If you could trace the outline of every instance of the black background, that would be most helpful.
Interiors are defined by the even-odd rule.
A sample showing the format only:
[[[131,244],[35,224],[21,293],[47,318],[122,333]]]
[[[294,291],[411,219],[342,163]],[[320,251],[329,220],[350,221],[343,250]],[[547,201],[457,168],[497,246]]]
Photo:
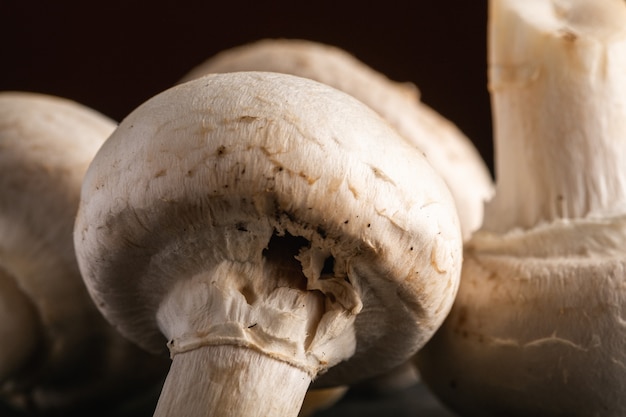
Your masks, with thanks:
[[[491,126],[486,79],[486,38],[487,2],[461,0],[442,2],[415,0],[411,1],[359,3],[334,1],[303,2],[287,1],[164,1],[110,0],[106,1],[48,0],[0,0],[0,90],[25,90],[57,95],[81,102],[119,121],[143,101],[169,87],[191,68],[221,50],[265,37],[303,38],[335,45],[347,50],[369,65],[395,80],[414,82],[422,92],[422,100],[456,123],[476,144],[488,164],[492,166]]]

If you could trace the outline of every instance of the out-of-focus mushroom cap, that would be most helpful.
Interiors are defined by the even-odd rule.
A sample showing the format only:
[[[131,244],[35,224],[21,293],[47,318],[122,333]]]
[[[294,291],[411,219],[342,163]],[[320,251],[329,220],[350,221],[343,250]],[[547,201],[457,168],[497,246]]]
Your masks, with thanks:
[[[2,382],[2,398],[17,407],[28,407],[43,411],[75,409],[89,403],[92,407],[106,396],[107,405],[114,404],[119,398],[156,381],[165,374],[166,361],[156,360],[122,337],[103,319],[86,290],[76,261],[73,242],[73,230],[83,176],[97,150],[116,127],[116,123],[99,113],[73,101],[43,94],[19,92],[1,92],[0,97],[0,253],[1,307],[13,321],[21,319],[21,334],[11,336],[12,348],[19,349],[15,344],[22,343],[21,364],[15,363]],[[14,331],[13,322],[0,332]],[[126,385],[130,373],[133,386]]]
[[[2,92],[0,98],[0,262],[7,274],[17,281],[17,285],[35,307],[44,331],[48,333],[46,343],[52,343],[49,353],[53,356],[77,342],[76,338],[84,335],[92,320],[99,315],[85,289],[74,255],[72,236],[74,217],[78,206],[80,187],[83,175],[99,147],[116,126],[114,122],[102,115],[70,100],[33,93],[15,92]]]

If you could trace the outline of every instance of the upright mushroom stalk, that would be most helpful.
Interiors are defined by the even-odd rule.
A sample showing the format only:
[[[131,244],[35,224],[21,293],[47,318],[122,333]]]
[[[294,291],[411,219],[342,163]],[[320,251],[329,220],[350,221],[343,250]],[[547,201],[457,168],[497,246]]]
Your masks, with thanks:
[[[344,384],[379,373],[405,361],[429,339],[450,309],[457,288],[461,261],[461,235],[454,204],[444,183],[418,151],[403,140],[371,110],[348,95],[312,80],[275,73],[243,72],[202,77],[160,93],[132,112],[100,149],[85,176],[74,236],[80,267],[91,294],[105,316],[125,335],[157,353],[169,350],[173,362],[154,415],[161,416],[296,416],[311,379],[317,378],[326,385]]]
[[[200,64],[183,77],[183,82],[208,74],[241,71],[264,71],[290,74],[318,81],[340,90],[356,98],[373,109],[393,126],[401,136],[424,152],[428,160],[447,184],[456,203],[465,240],[482,224],[484,204],[493,195],[493,182],[484,161],[470,140],[456,126],[420,100],[419,92],[414,84],[396,82],[371,68],[346,51],[336,47],[306,40],[294,39],[265,39],[223,51]]]
[[[552,416],[622,416],[626,414],[626,164],[626,2],[619,0],[491,0],[490,9],[490,82],[495,125],[497,189],[495,199],[487,206],[484,227],[467,243],[461,286],[453,310],[444,325],[418,357],[421,374],[443,400],[463,415]]]
[[[150,385],[159,383],[160,378],[165,375],[165,363],[148,355],[118,335],[101,316],[87,293],[75,259],[72,234],[83,175],[96,151],[116,126],[113,121],[94,111],[69,100],[34,93],[2,92],[0,96],[0,338],[0,398],[14,407],[42,414],[55,413],[90,412],[111,406]]]

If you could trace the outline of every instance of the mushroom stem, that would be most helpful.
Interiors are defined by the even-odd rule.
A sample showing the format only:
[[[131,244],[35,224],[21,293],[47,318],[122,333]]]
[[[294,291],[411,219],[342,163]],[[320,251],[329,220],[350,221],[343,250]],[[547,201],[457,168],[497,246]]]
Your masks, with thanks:
[[[205,346],[198,349],[175,355],[154,415],[156,417],[179,416],[181,410],[185,410],[185,416],[191,417],[220,416],[245,416],[249,417],[262,416],[297,416],[312,378],[301,369],[252,349],[229,345],[219,346]]]
[[[491,1],[490,6],[490,87],[493,108],[497,187],[495,197],[488,205],[483,229],[494,232],[503,232],[516,227],[529,228],[540,223],[567,218],[600,218],[624,212],[626,205],[626,170],[621,169],[626,151],[626,120],[623,116],[626,105],[626,79],[623,69],[626,65],[626,8],[622,0],[579,1],[533,1]]]
[[[38,346],[39,342],[40,325],[34,305],[18,286],[12,276],[0,266],[0,317],[11,317],[11,320],[3,320],[0,324],[0,361],[0,386],[17,371],[25,365]]]
[[[289,238],[283,237],[269,243],[262,266],[224,262],[209,273],[201,273],[174,288],[161,304],[157,316],[160,329],[166,335],[173,362],[156,416],[180,415],[183,409],[186,416],[297,416],[312,378],[329,366],[351,357],[354,351],[354,340],[351,332],[354,316],[325,300],[322,291],[299,289],[298,285],[304,277],[298,272],[296,259],[291,260],[286,245],[294,243]],[[326,340],[330,336],[342,346],[328,351]],[[337,293],[335,300],[346,301],[347,297]],[[318,338],[321,330],[326,337]]]

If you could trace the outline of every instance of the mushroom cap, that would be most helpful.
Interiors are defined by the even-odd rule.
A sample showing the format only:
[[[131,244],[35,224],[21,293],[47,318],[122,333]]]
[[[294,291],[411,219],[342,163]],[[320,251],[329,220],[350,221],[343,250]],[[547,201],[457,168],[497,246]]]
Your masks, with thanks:
[[[264,269],[271,261],[265,258],[272,239],[291,236],[305,243],[296,258],[303,264],[291,272],[303,279],[323,283],[319,254],[335,259],[331,275],[338,276],[336,298],[357,292],[360,299],[346,298],[348,314],[357,313],[354,323],[356,346],[353,356],[320,376],[320,383],[338,384],[381,372],[406,360],[429,339],[450,309],[459,280],[462,242],[456,211],[447,187],[416,148],[409,145],[371,110],[350,96],[312,80],[277,73],[241,72],[203,77],[166,90],[141,105],[124,120],[99,151],[86,174],[75,229],[75,242],[81,271],[98,308],[123,334],[150,350],[166,352],[166,341],[155,317],[165,298],[182,281],[189,281],[203,271],[216,271],[224,262]]]
[[[0,97],[0,265],[32,303],[45,336],[43,343],[48,344],[49,366],[70,366],[64,361],[75,360],[75,354],[66,356],[67,352],[90,329],[92,321],[99,316],[86,291],[75,259],[72,238],[74,218],[78,205],[82,177],[96,151],[115,127],[115,123],[98,113],[69,100],[34,93],[14,92],[1,92]]]
[[[93,403],[105,395],[109,403],[129,386],[120,383],[119,375],[133,373],[134,382],[164,376],[162,360],[157,361],[117,334],[96,309],[83,283],[75,256],[73,241],[74,220],[78,206],[83,175],[96,152],[109,134],[115,129],[116,123],[99,113],[73,101],[43,94],[20,92],[0,92],[0,282],[0,307],[12,323],[0,323],[0,335],[14,330],[18,320],[21,328],[0,351],[4,357],[0,361],[12,361],[12,352],[21,349],[20,359],[2,377],[2,396],[9,402],[19,407],[26,405],[40,410],[47,409],[67,410]],[[140,376],[139,364],[149,363],[152,370]]]
[[[286,73],[319,81],[351,95],[370,107],[386,120],[408,141],[423,151],[431,164],[448,185],[457,206],[464,240],[482,225],[484,205],[492,196],[494,189],[493,181],[487,166],[471,141],[452,123],[420,100],[419,92],[414,84],[396,82],[371,68],[346,51],[336,47],[302,39],[264,39],[222,51],[199,65],[183,77],[181,81],[188,81],[206,74],[242,71],[260,71]]]

